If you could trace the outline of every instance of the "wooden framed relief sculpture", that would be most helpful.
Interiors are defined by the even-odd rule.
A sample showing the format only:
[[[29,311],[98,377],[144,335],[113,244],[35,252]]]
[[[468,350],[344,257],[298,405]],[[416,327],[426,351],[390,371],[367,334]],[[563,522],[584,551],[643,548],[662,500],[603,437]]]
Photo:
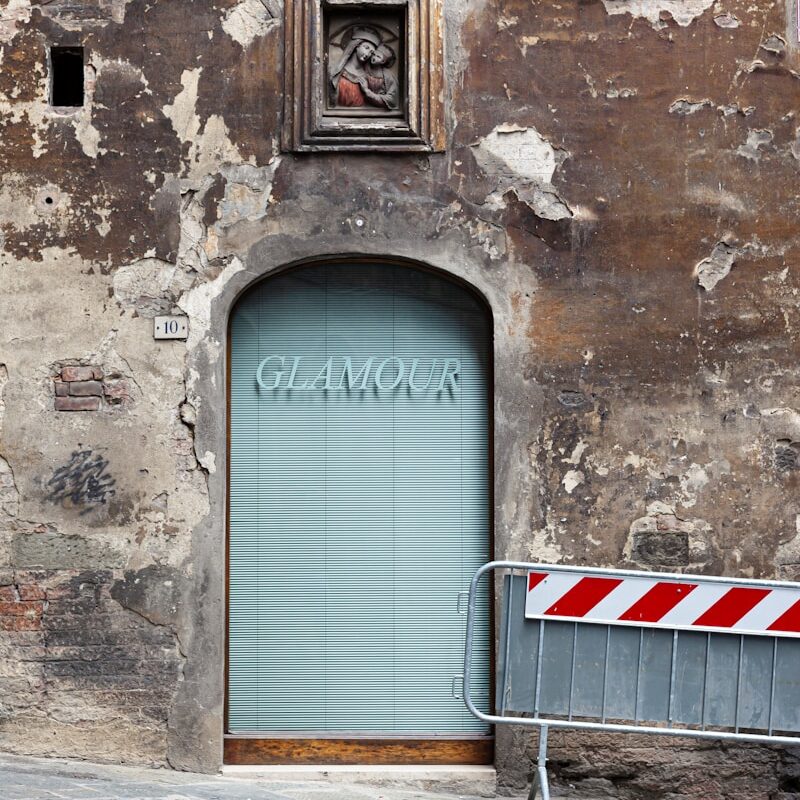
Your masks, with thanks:
[[[285,96],[283,148],[289,151],[347,150],[436,152],[444,149],[442,90],[443,59],[439,0],[383,0],[371,3],[358,3],[351,0],[285,0]]]

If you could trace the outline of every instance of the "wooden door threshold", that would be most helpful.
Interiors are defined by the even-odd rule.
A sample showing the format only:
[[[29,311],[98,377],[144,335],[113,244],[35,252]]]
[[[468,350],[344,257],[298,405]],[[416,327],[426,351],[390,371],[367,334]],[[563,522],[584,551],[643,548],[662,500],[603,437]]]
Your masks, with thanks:
[[[441,737],[399,739],[395,738],[261,738],[226,735],[224,741],[224,765],[316,765],[320,764],[339,765],[377,764],[398,765],[482,765],[494,763],[494,736],[486,736],[454,739]]]

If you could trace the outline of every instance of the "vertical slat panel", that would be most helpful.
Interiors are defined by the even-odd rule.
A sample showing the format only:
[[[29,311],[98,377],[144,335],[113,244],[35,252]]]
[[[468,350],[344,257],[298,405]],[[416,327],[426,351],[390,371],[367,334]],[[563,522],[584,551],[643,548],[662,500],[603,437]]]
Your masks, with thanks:
[[[645,630],[642,640],[642,657],[640,682],[639,719],[647,721],[667,720],[669,715],[670,680],[673,642],[672,631],[662,630]]]
[[[577,639],[573,707],[573,716],[601,716],[603,704],[604,668],[608,631],[607,626],[595,625],[579,625]]]
[[[771,693],[771,679],[773,652],[773,641],[764,637],[744,637],[739,715],[739,728],[752,729],[764,729],[769,727],[769,709]]]
[[[415,270],[383,265],[327,265],[295,270],[260,284],[239,302],[231,322],[231,422],[229,728],[234,732],[309,732],[464,733],[485,731],[453,693],[453,677],[460,673],[465,619],[456,602],[475,569],[489,558],[489,486],[488,482],[490,330],[484,310],[470,294],[435,276]],[[373,367],[366,388],[337,389],[346,356],[357,370],[370,359],[401,358],[407,369],[419,358],[418,386],[436,358],[439,366],[425,391],[411,391],[406,380],[394,391],[376,390]],[[488,710],[490,646],[488,592],[479,597],[480,624],[476,633],[474,693]],[[266,392],[254,379],[259,362],[270,354],[287,357],[278,388]],[[324,389],[325,375],[309,391],[285,388],[294,357],[301,358],[294,384],[311,383],[333,357],[332,389]],[[461,361],[460,391],[437,391],[442,362],[448,358]],[[266,385],[277,379],[274,362],[266,372]],[[386,370],[383,384],[391,383],[392,371]]]
[[[637,667],[640,634],[638,630],[631,628],[612,627],[609,636],[609,653],[606,698],[606,716],[610,719],[633,719],[636,711]]]
[[[540,704],[541,714],[553,714],[564,715],[568,714],[571,670],[574,640],[574,624],[569,622],[548,621],[545,627],[543,647]]]
[[[700,725],[702,721],[702,713],[707,633],[679,631],[677,641],[673,718],[676,723]]]
[[[737,688],[737,676],[739,664],[739,636],[724,634],[711,634],[709,638],[709,648],[706,693],[706,716],[705,720],[708,725],[733,727],[735,723]]]
[[[772,726],[775,731],[800,731],[800,672],[797,667],[800,662],[800,639],[782,639],[777,642],[775,666],[775,677],[774,704]]]
[[[509,652],[511,663],[507,706],[508,710],[533,712],[535,707],[536,683],[536,667],[538,656],[539,623],[527,624],[523,622],[520,626],[521,642],[522,647],[513,647]]]

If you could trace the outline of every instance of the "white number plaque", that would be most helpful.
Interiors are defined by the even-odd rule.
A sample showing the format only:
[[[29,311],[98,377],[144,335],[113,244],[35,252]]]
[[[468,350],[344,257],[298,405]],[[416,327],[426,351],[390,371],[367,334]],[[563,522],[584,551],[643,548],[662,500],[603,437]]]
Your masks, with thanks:
[[[181,315],[173,315],[171,316],[158,316],[154,318],[154,339],[186,339],[188,336],[188,317]]]

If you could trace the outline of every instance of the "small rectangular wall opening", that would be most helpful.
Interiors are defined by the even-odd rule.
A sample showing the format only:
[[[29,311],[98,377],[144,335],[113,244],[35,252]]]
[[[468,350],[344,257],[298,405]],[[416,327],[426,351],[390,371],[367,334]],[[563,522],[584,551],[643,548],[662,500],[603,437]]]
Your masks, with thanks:
[[[58,107],[82,107],[84,100],[84,47],[73,47],[51,46],[50,51],[51,81],[51,105]]]

